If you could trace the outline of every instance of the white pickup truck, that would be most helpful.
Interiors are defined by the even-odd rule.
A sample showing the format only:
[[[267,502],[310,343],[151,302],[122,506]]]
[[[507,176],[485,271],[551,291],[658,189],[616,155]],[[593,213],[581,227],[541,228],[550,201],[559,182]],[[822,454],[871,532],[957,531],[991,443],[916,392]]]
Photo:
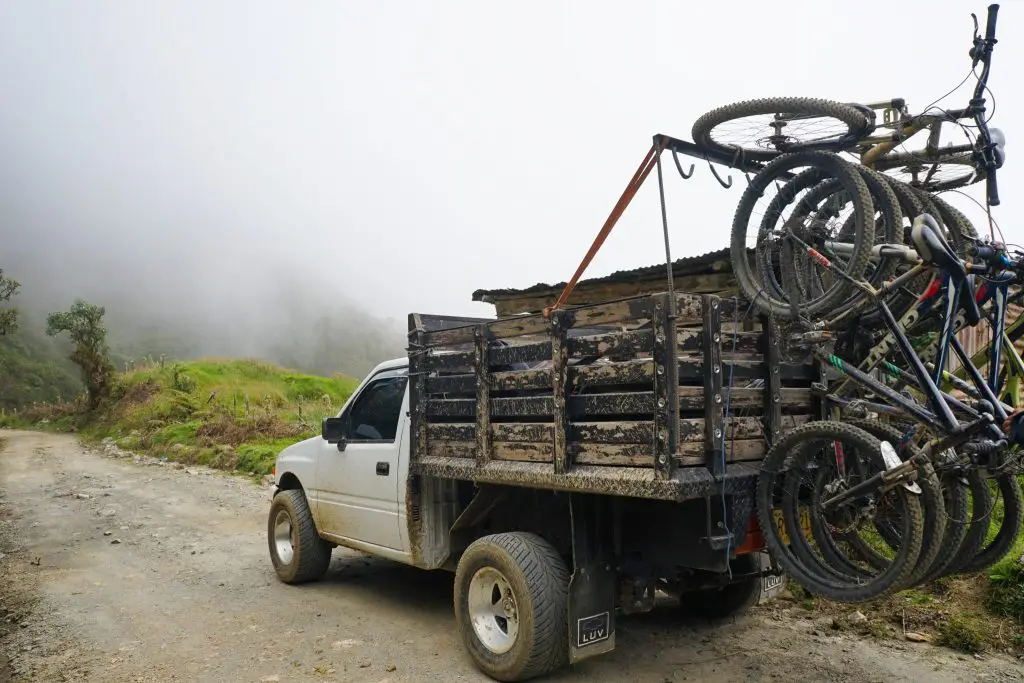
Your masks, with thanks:
[[[375,367],[336,415],[323,421],[322,434],[287,447],[277,457],[274,473],[276,486],[268,517],[268,550],[279,580],[295,584],[320,578],[327,571],[333,547],[342,546],[425,569],[454,571],[454,617],[467,651],[478,668],[497,681],[522,681],[614,648],[616,616],[653,609],[655,589],[677,596],[688,609],[714,618],[734,614],[748,607],[780,579],[764,563],[763,542],[753,511],[754,468],[747,462],[718,462],[704,452],[704,430],[718,429],[717,416],[692,397],[705,392],[703,370],[685,364],[698,359],[664,354],[686,330],[641,324],[662,314],[661,299],[644,296],[625,308],[589,307],[537,321],[536,316],[486,321],[410,315],[410,355]],[[699,312],[715,298],[680,295],[678,325],[704,322]],[[764,388],[745,389],[753,406]],[[766,371],[746,363],[753,376]],[[709,391],[722,391],[711,377]]]

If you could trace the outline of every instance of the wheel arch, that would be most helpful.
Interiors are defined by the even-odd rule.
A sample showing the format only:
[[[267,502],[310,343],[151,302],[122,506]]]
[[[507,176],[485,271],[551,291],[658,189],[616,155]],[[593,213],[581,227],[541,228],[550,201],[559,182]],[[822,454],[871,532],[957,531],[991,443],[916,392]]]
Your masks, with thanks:
[[[279,490],[291,490],[296,489],[305,491],[297,475],[289,471],[281,475],[277,485]]]

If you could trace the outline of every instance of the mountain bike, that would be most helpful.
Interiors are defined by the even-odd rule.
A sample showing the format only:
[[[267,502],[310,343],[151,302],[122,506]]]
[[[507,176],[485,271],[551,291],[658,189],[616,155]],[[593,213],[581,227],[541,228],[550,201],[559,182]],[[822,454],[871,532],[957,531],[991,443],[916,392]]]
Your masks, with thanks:
[[[985,95],[994,45],[998,3],[988,6],[987,24],[984,38],[979,33],[977,16],[973,14],[975,29],[971,54],[973,70],[980,62],[983,66],[968,106],[961,109],[910,115],[904,99],[898,98],[870,104],[846,103],[818,98],[780,97],[744,101],[717,108],[702,115],[692,126],[692,138],[697,145],[717,153],[759,161],[770,161],[785,153],[812,151],[857,152],[863,165],[887,172],[905,173],[917,187],[931,190],[948,189],[985,178],[989,205],[1000,204],[995,173],[1004,161],[1005,136],[997,129],[990,130],[986,116]],[[973,119],[979,135],[974,144],[942,147],[940,141],[942,123]],[[923,130],[929,130],[927,143],[922,150],[892,155],[892,150]],[[882,111],[882,121],[878,121],[877,110]]]

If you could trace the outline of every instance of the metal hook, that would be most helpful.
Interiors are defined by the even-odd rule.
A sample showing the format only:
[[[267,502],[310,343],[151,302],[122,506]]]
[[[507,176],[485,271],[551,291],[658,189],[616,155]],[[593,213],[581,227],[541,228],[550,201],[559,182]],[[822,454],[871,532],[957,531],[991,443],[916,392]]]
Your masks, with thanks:
[[[694,175],[695,169],[694,163],[690,165],[689,173],[685,173],[682,168],[681,164],[678,158],[678,155],[675,149],[671,149],[674,161],[678,171],[683,179],[688,179]]]
[[[716,179],[723,188],[727,189],[731,188],[732,184],[732,179],[731,175],[727,177],[727,181],[723,181],[721,177],[715,169],[713,165],[710,160],[708,160],[709,168]]]

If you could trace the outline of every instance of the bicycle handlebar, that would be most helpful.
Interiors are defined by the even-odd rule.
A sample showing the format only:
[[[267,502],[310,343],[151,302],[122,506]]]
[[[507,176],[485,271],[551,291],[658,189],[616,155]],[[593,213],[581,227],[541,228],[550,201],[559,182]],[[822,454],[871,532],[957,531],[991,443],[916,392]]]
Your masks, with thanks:
[[[999,5],[995,3],[988,6],[985,39],[980,38],[975,32],[974,43],[970,53],[975,67],[979,61],[984,63],[982,73],[978,80],[970,106],[975,121],[979,130],[981,143],[975,152],[975,159],[986,169],[986,187],[989,206],[997,206],[1000,202],[997,183],[996,170],[1000,165],[995,156],[995,149],[997,145],[992,139],[985,117],[985,101],[984,96],[990,69],[992,51],[996,42],[995,33],[997,16]]]
[[[997,4],[992,4],[988,7],[988,11],[986,27],[986,41],[994,41],[995,37],[996,22],[999,5]]]

